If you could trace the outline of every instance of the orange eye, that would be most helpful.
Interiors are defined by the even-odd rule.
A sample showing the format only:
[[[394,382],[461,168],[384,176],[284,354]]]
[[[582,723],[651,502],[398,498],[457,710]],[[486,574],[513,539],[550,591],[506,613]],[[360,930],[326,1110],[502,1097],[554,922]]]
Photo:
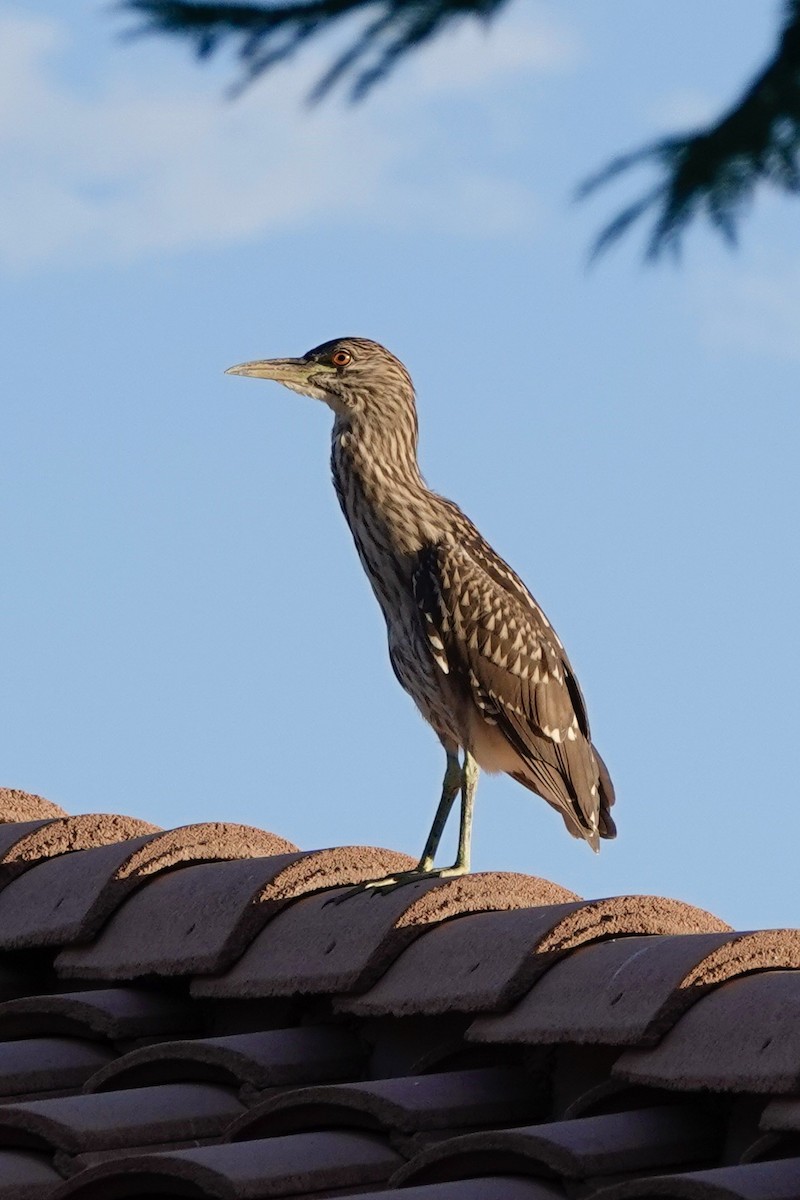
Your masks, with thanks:
[[[352,356],[350,352],[341,348],[333,354],[331,358],[331,362],[338,367],[344,367],[350,364],[352,360]]]

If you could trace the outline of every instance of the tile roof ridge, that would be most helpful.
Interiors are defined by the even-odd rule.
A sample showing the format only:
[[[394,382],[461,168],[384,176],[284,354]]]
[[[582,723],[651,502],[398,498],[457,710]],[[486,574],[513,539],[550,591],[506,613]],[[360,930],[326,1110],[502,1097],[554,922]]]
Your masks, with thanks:
[[[22,822],[66,816],[69,814],[61,806],[36,794],[9,787],[0,787],[0,823],[13,822]]]
[[[158,873],[196,862],[222,861],[297,851],[293,844],[272,834],[250,826],[215,821],[145,834],[140,837],[72,851],[42,860],[10,882],[0,893],[0,948],[8,949],[66,945],[89,942],[130,893]]]
[[[734,977],[709,991],[690,1007],[654,1047],[626,1049],[614,1065],[613,1075],[630,1083],[681,1091],[740,1092],[777,1095],[800,1091],[800,969],[762,969]]]
[[[435,925],[474,912],[527,908],[562,892],[557,886],[532,876],[489,872],[452,879],[428,878],[384,890],[322,891],[295,901],[274,918],[224,974],[195,979],[191,986],[192,995],[212,997],[256,997],[355,992],[372,985],[406,946]]]
[[[472,1033],[476,1038],[532,1045],[561,1043],[631,1046],[653,1046],[701,997],[730,979],[765,970],[800,969],[800,930],[715,933],[686,933],[628,937],[591,943],[573,950],[550,967],[508,1013],[476,1020]],[[592,1004],[585,1003],[591,993]]]
[[[700,931],[727,931],[729,927],[712,915],[679,901],[661,897],[629,895],[465,915],[432,928],[402,953],[368,992],[336,1000],[337,1009],[358,1016],[430,1016],[457,1011],[474,1015],[500,1013],[510,1009],[558,959],[586,944],[645,935],[694,934]],[[474,1026],[474,1040],[491,1040],[491,1017],[482,1017]]]
[[[186,865],[145,880],[114,913],[91,944],[67,947],[56,957],[55,968],[62,977],[101,981],[128,980],[144,976],[215,975],[224,970],[244,952],[267,923],[277,918],[282,909],[313,893],[334,894],[331,890],[406,868],[410,861],[406,855],[376,847],[340,847],[317,851],[298,851],[251,858]]]
[[[454,914],[460,917],[470,913],[515,910],[523,908],[569,904],[582,900],[576,893],[542,877],[516,872],[484,871],[440,880],[439,886],[421,895],[398,917],[397,928],[421,924],[430,925],[446,919],[454,919]]]
[[[4,887],[24,871],[45,859],[75,851],[122,841],[160,831],[158,826],[146,821],[114,813],[90,813],[30,822],[0,824],[0,887]]]

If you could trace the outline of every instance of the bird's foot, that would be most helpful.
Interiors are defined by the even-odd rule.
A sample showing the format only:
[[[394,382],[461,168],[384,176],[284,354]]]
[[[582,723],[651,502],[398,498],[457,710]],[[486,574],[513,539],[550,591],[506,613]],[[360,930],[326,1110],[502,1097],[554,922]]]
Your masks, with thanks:
[[[331,903],[340,904],[360,893],[371,892],[386,895],[399,888],[430,879],[457,877],[468,873],[468,866],[455,864],[449,867],[418,866],[414,868],[377,879],[364,881],[347,889],[344,895],[331,898]]]

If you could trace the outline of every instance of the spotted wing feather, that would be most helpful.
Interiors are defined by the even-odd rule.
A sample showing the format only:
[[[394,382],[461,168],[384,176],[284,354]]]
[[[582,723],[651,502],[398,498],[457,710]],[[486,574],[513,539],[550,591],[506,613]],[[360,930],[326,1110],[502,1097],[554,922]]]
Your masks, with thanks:
[[[476,537],[473,544],[438,544],[422,551],[415,577],[415,593],[433,656],[442,670],[457,677],[469,691],[484,720],[496,726],[521,758],[521,769],[513,776],[557,808],[574,836],[584,837],[596,848],[599,836],[614,837],[615,829],[608,810],[613,802],[613,790],[607,770],[593,747],[583,698],[563,647],[536,602],[516,575]]]

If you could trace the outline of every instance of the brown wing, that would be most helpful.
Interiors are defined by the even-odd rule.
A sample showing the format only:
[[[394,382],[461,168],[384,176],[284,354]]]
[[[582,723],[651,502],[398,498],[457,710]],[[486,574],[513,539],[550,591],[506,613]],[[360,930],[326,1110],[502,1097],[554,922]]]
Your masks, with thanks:
[[[571,832],[597,846],[598,836],[614,837],[615,829],[608,811],[614,797],[609,775],[592,745],[583,698],[563,647],[536,602],[515,574],[478,538],[468,544],[440,544],[423,549],[415,576],[415,593],[432,651],[440,667],[462,680],[486,720],[497,727],[523,760],[524,770],[513,775],[559,810]]]

